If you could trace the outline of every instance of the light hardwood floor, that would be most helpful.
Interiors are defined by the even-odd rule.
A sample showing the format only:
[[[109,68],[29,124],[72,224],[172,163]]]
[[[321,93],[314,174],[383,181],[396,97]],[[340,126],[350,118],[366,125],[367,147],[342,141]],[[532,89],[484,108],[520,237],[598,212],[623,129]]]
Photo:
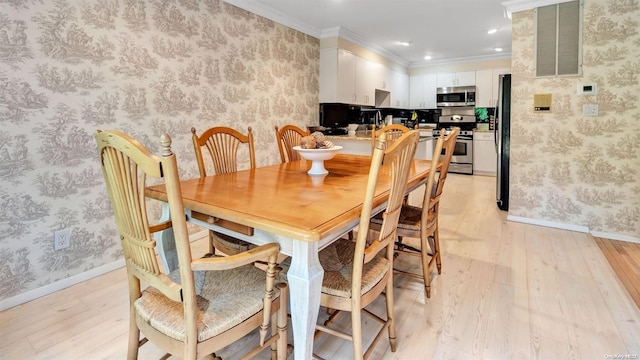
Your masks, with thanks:
[[[640,311],[626,291],[592,237],[585,234],[506,221],[506,213],[498,210],[494,200],[494,178],[451,174],[447,183],[441,209],[441,238],[443,250],[443,273],[432,280],[432,299],[425,299],[421,281],[397,275],[395,296],[398,339],[398,351],[391,354],[387,340],[379,342],[371,359],[604,359],[613,354],[633,354],[640,357]],[[124,268],[0,313],[0,359],[126,359],[128,313],[127,286]],[[344,341],[324,335],[315,342],[315,352],[326,359],[347,359],[351,357],[351,344]],[[238,358],[244,342],[239,342],[219,353],[226,360]],[[140,359],[158,359],[162,354],[155,346],[148,344],[141,349]],[[371,341],[377,323],[364,316],[365,344]],[[399,257],[398,266],[418,266],[413,258]],[[384,304],[380,301],[373,303],[373,311],[381,314]],[[350,328],[348,317],[342,317],[336,324]],[[196,252],[205,250],[204,241],[195,241]],[[263,352],[259,359],[268,359],[268,352]],[[255,334],[245,341],[256,340]],[[412,203],[420,196],[412,196]]]

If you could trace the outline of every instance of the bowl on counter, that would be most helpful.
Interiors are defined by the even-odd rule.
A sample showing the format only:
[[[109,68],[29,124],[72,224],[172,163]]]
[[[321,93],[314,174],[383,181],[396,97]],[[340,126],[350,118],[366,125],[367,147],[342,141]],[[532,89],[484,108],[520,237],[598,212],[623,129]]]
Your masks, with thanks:
[[[332,159],[336,154],[342,150],[342,146],[334,146],[330,148],[314,149],[304,149],[299,146],[294,146],[293,149],[299,153],[302,158],[308,160],[312,161],[312,167],[306,172],[310,175],[325,175],[329,173],[324,166],[324,161]]]
[[[356,135],[356,131],[359,126],[359,124],[349,124],[347,127],[349,137],[350,136],[354,136]]]

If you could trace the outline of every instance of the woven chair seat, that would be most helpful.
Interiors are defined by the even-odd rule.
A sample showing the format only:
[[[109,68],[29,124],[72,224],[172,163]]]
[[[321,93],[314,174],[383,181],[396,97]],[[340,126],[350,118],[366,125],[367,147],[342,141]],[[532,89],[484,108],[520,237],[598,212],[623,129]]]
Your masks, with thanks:
[[[352,282],[352,273],[355,245],[353,241],[345,239],[340,239],[319,252],[319,260],[325,271],[322,286],[322,292],[332,295],[347,298],[352,296],[351,286]],[[363,266],[361,293],[364,294],[373,288],[384,276],[388,270],[390,261],[382,256],[377,256]]]
[[[326,248],[319,252],[319,260],[324,270],[324,275],[321,293],[325,293],[346,298],[351,298],[351,277],[355,245],[353,241],[341,238]],[[366,293],[382,279],[387,270],[388,260],[382,256],[378,256],[363,266],[362,294]],[[287,272],[291,265],[291,258],[287,258],[279,264],[281,268],[279,281],[287,281]]]
[[[402,207],[398,222],[397,228],[412,231],[420,231],[421,223],[422,209],[423,208],[405,204]],[[382,225],[382,213],[377,213],[371,220],[372,223]],[[433,212],[429,212],[427,220],[428,228],[430,224],[436,221],[436,217]]]
[[[199,314],[197,327],[199,343],[220,334],[243,322],[262,309],[265,292],[265,272],[251,264],[224,271],[196,271],[194,274]],[[184,325],[183,303],[170,300],[153,287],[148,287],[134,303],[137,312],[144,321],[154,328],[168,336],[180,341],[185,341],[186,337]],[[174,281],[180,283],[179,269],[168,275]],[[274,291],[274,299],[280,295],[277,287]]]
[[[211,238],[213,242],[223,245],[225,247],[233,249],[239,252],[244,252],[256,246],[249,243],[234,237],[221,233],[210,230]]]

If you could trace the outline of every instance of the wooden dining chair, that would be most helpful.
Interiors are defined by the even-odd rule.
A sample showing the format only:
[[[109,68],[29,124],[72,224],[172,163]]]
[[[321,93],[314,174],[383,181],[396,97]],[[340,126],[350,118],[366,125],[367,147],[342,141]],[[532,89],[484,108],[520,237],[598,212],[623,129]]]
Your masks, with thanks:
[[[237,171],[239,162],[238,153],[240,146],[244,144],[248,145],[249,163],[250,168],[256,168],[254,141],[253,135],[251,127],[248,127],[247,136],[232,128],[226,127],[213,127],[206,130],[198,137],[196,129],[191,127],[193,145],[201,178],[207,176],[207,172],[204,158],[202,148],[206,148],[210,159],[212,161],[215,174],[223,174]],[[249,250],[252,246],[250,243],[225,234],[209,230],[209,251],[211,254],[222,253],[228,255],[237,254]],[[241,225],[231,224],[227,224],[235,228],[242,227]]]
[[[372,152],[375,147],[376,140],[382,133],[386,133],[386,142],[385,146],[388,146],[399,138],[405,133],[412,129],[399,124],[393,124],[391,125],[387,125],[380,129],[376,129],[375,125],[372,126],[371,137]]]
[[[185,359],[207,358],[218,359],[214,353],[259,328],[259,344],[246,354],[250,358],[269,346],[278,359],[285,359],[287,352],[287,287],[285,283],[275,285],[276,263],[279,247],[276,243],[264,245],[234,256],[192,259],[187,230],[176,159],[170,148],[171,140],[166,134],[161,137],[162,156],[155,156],[134,139],[118,131],[97,131],[95,135],[100,156],[101,166],[114,215],[124,256],[129,284],[130,313],[128,359],[137,359],[139,346],[150,341],[167,353],[165,359],[172,355]],[[145,189],[147,179],[164,182],[171,220],[151,225],[146,206]],[[152,233],[173,227],[179,268],[169,274],[163,273],[156,254],[156,245]],[[267,274],[252,264],[258,260],[267,261]],[[141,331],[145,338],[139,339]],[[141,283],[148,287],[142,289]]]
[[[278,147],[282,163],[285,163],[291,161],[300,160],[301,158],[298,152],[292,149],[295,146],[300,145],[302,138],[309,135],[308,130],[304,130],[294,125],[286,125],[280,129],[276,124],[275,129]]]
[[[397,224],[409,174],[419,138],[419,131],[411,131],[404,134],[389,147],[385,146],[386,134],[381,135],[378,139],[373,153],[356,240],[340,239],[328,246],[319,253],[320,264],[325,268],[320,301],[321,305],[334,311],[324,325],[317,325],[316,330],[340,337],[353,342],[354,359],[365,359],[369,357],[384,331],[387,330],[392,353],[396,351],[396,333],[394,313],[393,280],[393,263],[394,243],[396,239]],[[372,214],[375,191],[382,181],[390,185],[389,196],[379,237],[368,242],[369,220]],[[362,327],[362,311],[383,325],[366,351],[363,350]],[[351,312],[352,333],[349,334],[330,328],[331,323],[344,312]],[[386,319],[380,317],[364,308],[381,295],[386,298]]]
[[[441,251],[438,230],[438,219],[439,205],[452,156],[454,151],[456,140],[461,128],[455,127],[448,133],[442,132],[435,145],[429,178],[426,184],[422,205],[418,206],[403,204],[398,224],[398,239],[395,245],[397,254],[407,254],[420,257],[422,265],[422,274],[409,271],[400,270],[396,267],[395,272],[409,276],[423,279],[427,299],[431,294],[431,278],[430,273],[435,263],[439,275],[441,271]],[[371,219],[371,230],[380,231],[384,220],[382,215],[378,214]],[[420,238],[420,247],[414,247],[404,242],[405,237]]]

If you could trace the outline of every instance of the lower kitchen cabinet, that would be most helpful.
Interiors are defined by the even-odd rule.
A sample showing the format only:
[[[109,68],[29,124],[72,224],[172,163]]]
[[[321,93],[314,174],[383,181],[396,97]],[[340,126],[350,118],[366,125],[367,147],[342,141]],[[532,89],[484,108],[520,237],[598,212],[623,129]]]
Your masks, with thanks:
[[[362,155],[366,155],[370,156],[372,152],[372,147],[370,137],[368,138],[363,137],[359,138],[334,136],[331,136],[327,138],[335,145],[344,147],[343,148],[340,153],[347,154]],[[417,146],[416,151],[415,158],[422,160],[432,160],[433,150],[433,140],[429,139],[420,139]]]
[[[480,175],[496,175],[497,167],[497,157],[494,140],[494,132],[474,132],[473,143],[473,173]]]
[[[372,147],[370,138],[354,139],[355,138],[343,137],[332,136],[327,138],[335,145],[344,147],[340,152],[345,154],[364,155],[371,155],[372,151]]]

